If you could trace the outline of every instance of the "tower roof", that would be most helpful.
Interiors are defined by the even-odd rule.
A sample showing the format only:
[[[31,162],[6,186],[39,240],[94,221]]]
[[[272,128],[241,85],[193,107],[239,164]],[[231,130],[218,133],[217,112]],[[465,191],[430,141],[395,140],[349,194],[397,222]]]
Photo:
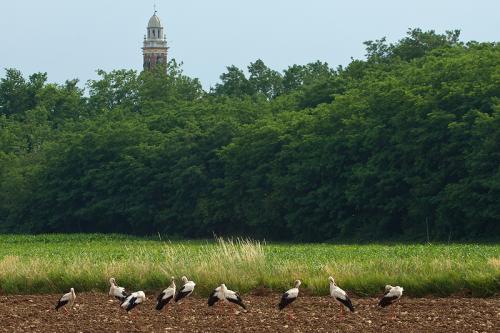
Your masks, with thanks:
[[[160,28],[162,27],[160,19],[156,14],[156,11],[153,16],[150,19],[148,23],[148,28]]]

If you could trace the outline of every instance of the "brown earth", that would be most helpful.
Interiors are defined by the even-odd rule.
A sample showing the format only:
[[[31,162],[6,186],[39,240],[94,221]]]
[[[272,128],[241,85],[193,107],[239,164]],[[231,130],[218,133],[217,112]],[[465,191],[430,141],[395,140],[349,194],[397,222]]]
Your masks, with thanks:
[[[206,300],[193,297],[185,300],[183,304],[170,304],[161,312],[154,310],[154,295],[148,295],[148,302],[140,305],[129,314],[120,308],[118,302],[110,299],[103,293],[82,293],[77,295],[76,304],[67,315],[64,311],[55,312],[54,307],[60,295],[8,296],[0,296],[0,332],[207,332],[399,332],[500,332],[500,297],[484,299],[472,298],[403,298],[400,303],[394,307],[398,318],[394,320],[388,320],[388,309],[380,309],[375,306],[377,299],[371,298],[354,298],[353,302],[357,310],[355,314],[347,313],[345,320],[340,320],[337,306],[330,297],[301,296],[291,307],[296,318],[290,321],[284,312],[280,312],[276,308],[280,295],[257,296],[249,295],[243,297],[249,311],[242,311],[231,304],[225,315],[222,307],[209,308],[206,304]]]

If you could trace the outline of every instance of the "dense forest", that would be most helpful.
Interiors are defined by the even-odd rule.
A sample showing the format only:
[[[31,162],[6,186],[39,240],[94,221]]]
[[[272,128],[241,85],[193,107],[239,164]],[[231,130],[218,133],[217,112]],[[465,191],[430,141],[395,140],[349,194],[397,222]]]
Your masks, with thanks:
[[[205,92],[198,80],[186,76],[177,62],[171,60],[166,74],[164,68],[138,73],[132,70],[98,71],[99,79],[87,82],[84,89],[76,79],[60,84],[48,83],[46,73],[36,73],[26,77],[16,69],[6,69],[0,81],[0,233],[88,232],[125,233],[141,235],[164,234],[174,237],[198,238],[216,235],[237,235],[278,240],[311,241],[350,240],[467,240],[490,239],[500,236],[500,43],[461,42],[459,31],[437,32],[410,29],[406,37],[393,44],[383,39],[366,42],[366,58],[335,69],[322,62],[291,66],[281,72],[271,69],[258,59],[244,70],[231,65],[221,76],[219,84]]]

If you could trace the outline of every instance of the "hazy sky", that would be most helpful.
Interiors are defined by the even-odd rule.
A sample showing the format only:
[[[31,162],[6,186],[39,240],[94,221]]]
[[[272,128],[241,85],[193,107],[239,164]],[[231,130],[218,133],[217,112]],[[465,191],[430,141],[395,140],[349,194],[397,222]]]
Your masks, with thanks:
[[[500,41],[500,0],[459,1],[455,0],[349,0],[214,0],[185,0],[181,1],[157,0],[158,13],[166,30],[170,49],[169,56],[184,62],[185,74],[200,78],[206,88],[215,84],[226,66],[233,64],[242,68],[260,57],[269,67],[281,70],[293,64],[303,64],[320,59],[334,66],[347,64],[351,57],[360,58],[364,56],[363,41],[377,39],[386,35],[390,42],[401,38],[410,26],[441,31],[461,28],[463,40]],[[67,79],[78,78],[83,81],[96,77],[95,70],[100,68],[106,70],[126,68],[140,70],[142,66],[141,47],[148,20],[153,13],[153,0],[0,0],[0,68],[15,67],[27,75],[38,71],[49,72],[49,81],[62,82]]]

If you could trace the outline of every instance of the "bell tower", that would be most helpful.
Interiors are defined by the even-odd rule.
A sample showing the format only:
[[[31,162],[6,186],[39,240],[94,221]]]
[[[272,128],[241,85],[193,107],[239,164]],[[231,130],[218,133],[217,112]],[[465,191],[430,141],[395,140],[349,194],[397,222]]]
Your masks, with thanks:
[[[143,69],[146,70],[152,69],[156,67],[156,65],[162,65],[166,66],[167,62],[167,56],[168,50],[166,36],[164,33],[164,29],[161,23],[160,18],[156,15],[158,11],[154,10],[154,14],[150,19],[147,28],[147,33],[144,37],[143,48]]]

